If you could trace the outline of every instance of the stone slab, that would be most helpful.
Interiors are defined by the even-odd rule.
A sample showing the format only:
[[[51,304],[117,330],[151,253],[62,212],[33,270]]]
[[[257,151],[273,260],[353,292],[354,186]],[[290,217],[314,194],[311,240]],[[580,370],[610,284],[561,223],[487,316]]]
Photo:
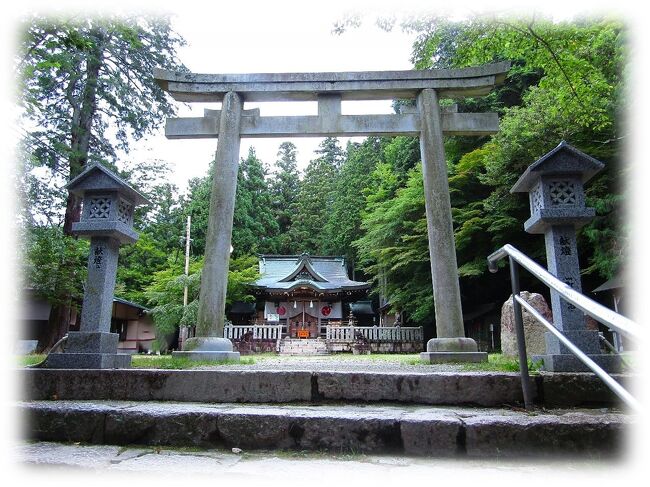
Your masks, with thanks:
[[[441,338],[436,338],[430,339],[427,343],[426,351],[429,352],[477,352],[478,348],[475,340],[459,335],[455,337]]]
[[[312,397],[312,376],[311,372],[287,371],[261,372],[251,371],[173,370],[78,370],[28,369],[21,371],[24,397],[32,399],[50,399],[54,397],[61,399],[100,399],[109,400],[227,402],[280,402],[309,401]]]
[[[277,370],[252,371],[228,370],[142,370],[135,369],[95,370],[39,369],[17,370],[17,380],[24,385],[20,396],[28,400],[61,399],[91,400],[112,400],[256,403],[269,403],[350,401],[368,404],[375,402],[391,402],[434,405],[472,405],[491,407],[504,404],[519,405],[523,402],[519,373],[471,372],[406,373],[323,371],[318,372]],[[568,407],[588,404],[601,406],[618,405],[618,400],[594,374],[542,373],[533,379],[533,391],[536,403],[549,407],[554,406]]]
[[[563,330],[562,334],[574,344],[580,348],[580,350],[589,355],[595,354],[598,355],[601,351],[600,346],[599,333],[595,330]],[[547,354],[554,355],[563,354],[571,355],[570,351],[552,332],[545,332],[544,336],[546,348],[542,354]]]
[[[98,332],[78,332],[70,331],[65,346],[66,352],[81,353],[112,354],[116,354],[120,336],[116,333]]]
[[[420,359],[430,364],[439,363],[456,362],[460,363],[465,362],[488,362],[488,356],[487,352],[420,352]]]
[[[419,114],[395,114],[391,115],[338,115],[332,118],[332,123],[324,128],[324,119],[318,116],[243,116],[239,134],[244,138],[297,137],[307,137],[330,136],[337,137],[378,135],[376,136],[419,135],[421,122]],[[494,113],[442,113],[442,130],[444,135],[449,136],[459,135],[472,136],[489,135],[498,132],[498,115]],[[190,117],[168,118],[165,127],[165,136],[169,139],[194,139],[219,138],[219,120],[213,117],[205,117]]]
[[[441,457],[451,457],[464,454],[463,444],[459,441],[462,437],[462,421],[458,418],[441,415],[434,412],[429,415],[418,413],[416,418],[412,418],[407,414],[400,422],[400,431],[405,455]]]
[[[539,393],[543,400],[545,407],[554,408],[577,407],[601,407],[611,405],[622,407],[622,402],[610,389],[605,386],[600,378],[590,373],[555,373],[541,371],[538,378]],[[627,389],[631,389],[634,381],[630,375],[613,374],[613,378]]]
[[[21,402],[16,406],[24,422],[23,437],[33,440],[105,443],[121,445],[190,446],[209,448],[282,449],[352,453],[381,453],[436,456],[504,457],[565,455],[606,456],[618,453],[628,426],[635,423],[635,418],[624,414],[589,410],[552,410],[531,414],[507,409],[451,408],[381,405],[369,406],[337,405],[256,405],[176,403],[170,402],[132,402],[60,401]]]
[[[563,414],[553,415],[523,415],[503,417],[492,416],[464,418],[466,451],[468,457],[532,457],[536,459],[572,457],[587,455],[594,458],[616,456],[620,456],[623,450],[625,434],[629,418],[617,414],[592,412],[584,413],[567,411]]]
[[[57,369],[120,369],[129,368],[131,364],[131,355],[127,354],[88,353],[82,353],[67,352],[63,353],[53,353],[47,356],[46,368]]]
[[[184,358],[196,361],[240,361],[240,352],[224,351],[174,351],[171,355],[175,358]]]
[[[548,354],[533,357],[533,361],[543,361],[543,369],[550,372],[590,372],[590,369],[575,356],[571,354]],[[608,373],[620,373],[622,365],[620,357],[612,354],[604,354],[592,355],[590,354],[587,356]]]
[[[131,244],[136,242],[139,238],[138,233],[129,226],[120,221],[99,222],[91,221],[73,222],[72,231],[77,235],[87,237],[103,237],[116,239],[122,244]]]
[[[340,94],[343,100],[414,98],[423,89],[428,88],[440,90],[442,95],[451,97],[464,96],[477,96],[487,94],[498,84],[502,83],[510,66],[509,61],[482,66],[457,69],[353,72],[213,74],[179,73],[161,69],[154,69],[154,77],[157,83],[177,101],[194,102],[220,102],[226,93],[232,91],[242,94],[246,101],[302,101],[317,100],[322,94],[331,93]]]
[[[457,485],[508,485],[520,479],[536,479],[526,485],[544,482],[550,485],[564,485],[569,477],[571,484],[586,485],[596,477],[600,484],[609,485],[618,483],[635,484],[639,474],[644,471],[643,458],[621,469],[616,461],[605,462],[583,458],[544,462],[516,459],[499,459],[496,465],[494,458],[463,458],[460,466],[458,457],[449,459],[376,455],[344,455],[303,452],[292,454],[274,451],[254,451],[237,454],[225,449],[202,449],[142,447],[56,443],[50,442],[22,442],[11,448],[16,460],[15,469],[22,468],[21,481],[29,485],[32,477],[36,480],[48,474],[48,480],[66,476],[87,476],[94,484],[101,483],[96,480],[114,473],[121,477],[142,478],[151,483],[165,482],[172,478],[193,480],[198,477],[209,479],[236,479],[237,485],[253,486],[281,485],[285,487],[307,485],[413,485],[425,481],[428,473],[435,472],[436,479],[448,479]]]
[[[541,209],[527,220],[524,224],[524,229],[527,233],[536,234],[543,234],[551,229],[554,225],[573,225],[576,229],[587,225],[595,217],[595,211],[590,208],[577,209],[573,208],[569,211],[561,209],[545,208],[547,209]]]
[[[519,404],[523,402],[521,384],[518,374],[510,373],[477,373],[401,374],[319,372],[316,376],[317,395],[321,400],[377,402],[382,401],[391,401],[416,404],[457,405],[461,404],[487,406],[495,406],[503,404]]]

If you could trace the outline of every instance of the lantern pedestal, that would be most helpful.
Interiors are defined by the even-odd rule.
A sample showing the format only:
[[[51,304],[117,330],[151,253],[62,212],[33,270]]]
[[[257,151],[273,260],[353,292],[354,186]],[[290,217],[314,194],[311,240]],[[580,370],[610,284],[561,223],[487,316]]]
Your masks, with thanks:
[[[186,340],[184,346],[184,351],[172,351],[172,356],[176,358],[186,358],[192,360],[221,361],[228,360],[239,361],[241,353],[233,351],[233,344],[229,339],[216,337],[194,337]]]
[[[419,353],[421,360],[430,363],[463,362],[487,362],[488,359],[487,352],[479,352],[476,343],[473,339],[464,337],[459,337],[455,338],[436,338],[432,339],[427,342],[427,351]]]
[[[69,332],[64,353],[53,353],[48,356],[47,363],[48,368],[80,368],[87,369],[122,368],[129,368],[131,363],[131,356],[127,354],[117,354],[117,350],[119,335],[115,333],[95,332]]]

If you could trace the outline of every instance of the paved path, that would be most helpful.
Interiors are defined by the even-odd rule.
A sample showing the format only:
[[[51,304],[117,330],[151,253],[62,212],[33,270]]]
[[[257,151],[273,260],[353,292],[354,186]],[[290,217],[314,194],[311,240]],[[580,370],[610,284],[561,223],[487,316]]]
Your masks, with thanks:
[[[189,449],[129,448],[106,445],[81,445],[40,442],[14,445],[13,452],[22,477],[47,482],[43,485],[64,485],[54,481],[64,478],[75,483],[83,479],[91,480],[91,485],[114,485],[118,478],[135,482],[150,482],[155,477],[169,485],[198,480],[211,480],[211,485],[224,485],[215,481],[236,481],[238,485],[299,485],[303,486],[326,485],[334,487],[352,485],[376,485],[405,486],[405,482],[423,481],[427,485],[465,485],[470,481],[479,482],[475,485],[525,485],[512,482],[524,482],[527,487],[547,485],[555,479],[558,485],[582,485],[597,479],[599,486],[632,479],[632,472],[622,464],[599,461],[559,461],[543,463],[496,460],[464,460],[355,455],[332,455],[297,453],[237,453],[221,450],[198,451]]]

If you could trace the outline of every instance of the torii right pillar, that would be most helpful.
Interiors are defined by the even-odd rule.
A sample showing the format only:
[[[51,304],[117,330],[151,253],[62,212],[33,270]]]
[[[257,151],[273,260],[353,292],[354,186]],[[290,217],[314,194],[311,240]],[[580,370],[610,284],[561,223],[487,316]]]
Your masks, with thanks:
[[[454,362],[487,362],[487,352],[479,352],[475,340],[465,337],[461,304],[454,236],[442,126],[442,120],[437,92],[433,89],[423,89],[417,99],[421,123],[420,144],[425,200],[436,324],[436,338],[429,340],[427,344],[427,351],[420,354],[421,359],[429,363]]]
[[[528,192],[531,216],[524,224],[525,232],[533,234],[543,234],[545,238],[548,271],[575,290],[581,292],[580,268],[576,238],[576,230],[591,221],[595,215],[595,210],[586,207],[583,185],[604,168],[604,164],[562,141],[558,146],[529,166],[512,188],[511,192]],[[557,291],[551,289],[551,302],[554,326],[567,338],[591,359],[608,372],[618,372],[621,364],[618,355],[601,354],[598,330],[587,329],[584,312],[563,299]],[[545,333],[546,355],[534,356],[532,361],[543,361],[544,370],[554,372],[586,372],[591,371],[550,332]]]

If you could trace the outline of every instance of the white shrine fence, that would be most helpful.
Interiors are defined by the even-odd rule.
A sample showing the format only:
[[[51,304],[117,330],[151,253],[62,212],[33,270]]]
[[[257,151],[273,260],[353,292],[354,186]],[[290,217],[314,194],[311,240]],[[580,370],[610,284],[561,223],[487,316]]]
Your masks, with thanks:
[[[373,327],[343,326],[327,325],[325,340],[342,341],[355,341],[358,337],[362,337],[369,342],[408,342],[423,341],[423,331],[422,327],[401,327],[397,326],[391,327]]]
[[[360,341],[368,344],[372,352],[418,352],[423,350],[424,340],[423,327],[403,327],[397,326],[387,327],[342,325],[323,325],[319,340],[324,339],[330,352],[338,352],[351,351],[354,344]],[[284,337],[282,324],[261,324],[239,325],[226,324],[224,328],[224,338],[230,339],[242,351],[279,351],[280,343]]]

